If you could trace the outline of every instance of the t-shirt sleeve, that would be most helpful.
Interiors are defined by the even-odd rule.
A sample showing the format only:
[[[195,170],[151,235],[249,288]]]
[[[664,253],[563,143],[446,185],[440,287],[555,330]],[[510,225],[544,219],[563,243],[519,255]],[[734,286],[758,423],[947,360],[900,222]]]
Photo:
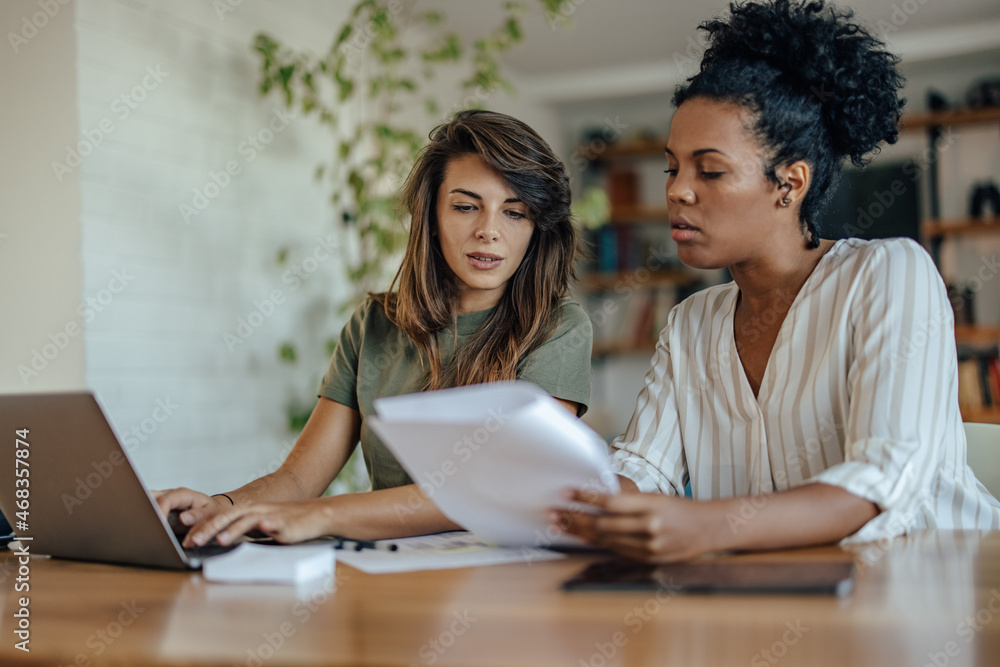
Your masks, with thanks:
[[[518,378],[536,384],[555,398],[578,403],[580,407],[579,415],[584,414],[588,408],[590,399],[590,382],[593,330],[589,317],[578,303],[567,301],[561,305],[561,323],[553,335],[529,354],[521,364]]]
[[[645,377],[643,386],[638,395],[635,409],[625,433],[611,443],[612,467],[615,472],[633,481],[641,492],[660,492],[670,495],[684,495],[687,473],[677,417],[678,411],[670,346],[671,334],[678,311],[676,306],[669,313],[666,325],[660,334],[650,368]]]
[[[360,409],[357,394],[357,381],[360,355],[363,339],[364,325],[371,308],[371,300],[369,299],[356,309],[342,330],[328,369],[321,382],[318,395],[342,404],[355,410]]]
[[[848,539],[852,542],[894,537],[921,520],[921,513],[932,500],[932,481],[939,468],[955,467],[955,436],[947,425],[960,423],[957,413],[957,372],[953,314],[942,280],[926,251],[911,241],[891,241],[874,250],[859,286],[858,306],[853,309],[853,357],[847,374],[849,404],[844,460],[808,480],[837,486],[876,504],[882,512]]]

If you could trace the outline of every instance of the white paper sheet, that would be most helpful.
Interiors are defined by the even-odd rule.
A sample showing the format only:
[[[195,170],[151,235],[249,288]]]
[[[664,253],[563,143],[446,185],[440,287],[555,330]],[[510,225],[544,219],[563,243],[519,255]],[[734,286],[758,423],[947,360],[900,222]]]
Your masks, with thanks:
[[[339,561],[368,573],[375,574],[457,568],[514,563],[526,563],[563,558],[563,554],[541,549],[530,548],[496,547],[465,531],[380,541],[397,545],[397,551],[366,549],[358,551],[344,549],[338,551]]]
[[[619,490],[604,440],[534,384],[519,381],[484,384],[375,400],[377,417],[369,417],[367,423],[390,449],[415,482],[430,496],[446,516],[484,539],[500,545],[540,547],[576,543],[575,539],[553,530],[545,517],[547,508],[567,506],[560,493],[567,488],[584,488],[609,494]]]

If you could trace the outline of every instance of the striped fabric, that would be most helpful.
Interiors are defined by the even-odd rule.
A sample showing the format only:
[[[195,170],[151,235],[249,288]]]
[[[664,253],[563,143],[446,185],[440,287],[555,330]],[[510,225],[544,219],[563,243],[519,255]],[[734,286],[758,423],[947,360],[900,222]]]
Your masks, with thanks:
[[[746,378],[736,349],[733,326],[738,287],[730,283],[703,290],[674,307],[662,332],[627,432],[611,444],[616,471],[634,481],[641,490],[681,495],[688,480],[695,499],[713,499],[779,491],[814,481],[839,486],[878,505],[883,511],[847,541],[866,541],[888,538],[921,528],[1000,529],[1000,504],[980,485],[966,463],[966,442],[957,400],[957,364],[952,311],[940,276],[925,250],[907,239],[869,241],[839,240],[818,264],[797,295],[788,294],[792,304],[778,334],[756,398]]]

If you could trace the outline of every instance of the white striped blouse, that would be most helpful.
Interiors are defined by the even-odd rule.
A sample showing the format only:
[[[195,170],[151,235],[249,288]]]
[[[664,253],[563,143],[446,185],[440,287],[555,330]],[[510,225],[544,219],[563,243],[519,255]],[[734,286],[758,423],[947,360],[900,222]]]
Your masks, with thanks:
[[[888,538],[921,528],[1000,529],[1000,505],[976,479],[966,462],[966,441],[958,405],[957,365],[953,314],[940,276],[924,248],[907,239],[869,241],[840,240],[822,258],[792,302],[773,348],[756,398],[746,377],[735,344],[733,321],[739,288],[733,282],[700,291],[676,306],[668,317],[626,433],[611,443],[615,471],[633,480],[640,490],[682,495],[689,480],[694,499],[712,499],[780,491],[815,481],[837,486],[877,504],[882,512],[847,540],[864,541]]]

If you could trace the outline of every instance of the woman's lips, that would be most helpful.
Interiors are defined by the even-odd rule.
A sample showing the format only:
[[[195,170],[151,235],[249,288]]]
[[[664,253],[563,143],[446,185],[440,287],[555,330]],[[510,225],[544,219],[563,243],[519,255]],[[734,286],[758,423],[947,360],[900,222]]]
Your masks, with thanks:
[[[472,266],[481,270],[487,270],[495,268],[502,262],[503,258],[490,253],[469,253],[467,256]]]
[[[701,230],[682,218],[671,219],[671,238],[676,242],[682,242],[689,241],[695,237]]]

